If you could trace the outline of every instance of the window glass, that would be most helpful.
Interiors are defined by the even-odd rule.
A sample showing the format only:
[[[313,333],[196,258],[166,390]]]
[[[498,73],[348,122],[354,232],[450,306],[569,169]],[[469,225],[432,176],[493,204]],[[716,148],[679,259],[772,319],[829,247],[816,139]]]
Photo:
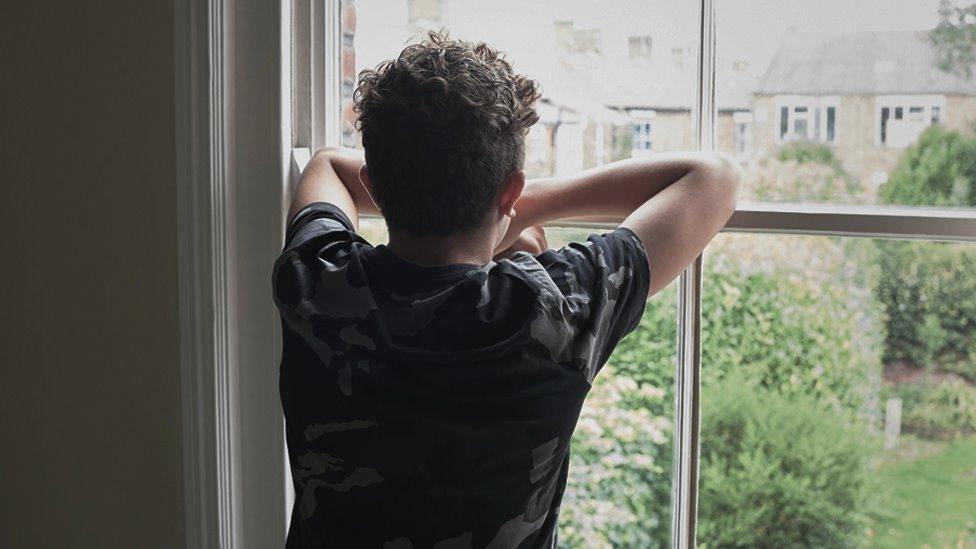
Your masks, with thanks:
[[[530,178],[564,174],[636,155],[693,148],[692,113],[697,77],[697,6],[680,0],[622,0],[611,10],[588,0],[556,0],[527,3],[519,0],[480,1],[474,0],[344,0],[343,35],[343,107],[344,146],[360,146],[352,104],[352,92],[357,73],[395,55],[409,42],[423,36],[427,30],[446,29],[452,36],[470,41],[484,41],[505,52],[516,70],[538,80],[544,93],[538,107],[540,119],[526,141],[526,171]]]
[[[747,170],[743,197],[746,201],[957,207],[973,207],[976,202],[976,168],[965,159],[976,149],[976,78],[965,64],[972,42],[953,39],[976,34],[976,17],[956,14],[951,6],[964,6],[972,3],[932,0],[741,0],[734,2],[716,2],[716,141],[718,149],[739,155],[732,118],[738,111],[752,114],[752,147],[743,161]],[[952,192],[935,174],[963,173]],[[957,151],[943,156],[942,149]],[[910,186],[922,192],[908,192]]]
[[[698,544],[710,547],[969,547],[974,543],[973,514],[976,504],[976,350],[976,277],[976,245],[777,235],[722,234],[706,251],[702,303],[702,418]]]
[[[506,52],[516,71],[527,74],[541,84],[543,96],[538,106],[540,119],[526,137],[526,170],[530,178],[559,175],[626,158],[663,151],[692,149],[694,145],[692,105],[695,97],[698,19],[697,5],[681,0],[621,0],[612,10],[589,0],[564,0],[547,2],[451,0],[436,1],[345,0],[344,33],[351,45],[344,53],[344,78],[355,80],[356,73],[398,54],[405,44],[430,29],[446,28],[453,36],[470,41],[484,41]],[[676,294],[673,284],[649,301],[640,327],[623,341],[599,376],[583,410],[574,439],[568,486],[560,515],[560,547],[670,547],[675,358],[676,354]],[[349,92],[342,99],[346,146],[361,147]],[[592,231],[581,229],[551,229],[547,231],[551,248],[583,239]],[[384,222],[374,219],[361,222],[361,233],[374,245],[388,241]]]

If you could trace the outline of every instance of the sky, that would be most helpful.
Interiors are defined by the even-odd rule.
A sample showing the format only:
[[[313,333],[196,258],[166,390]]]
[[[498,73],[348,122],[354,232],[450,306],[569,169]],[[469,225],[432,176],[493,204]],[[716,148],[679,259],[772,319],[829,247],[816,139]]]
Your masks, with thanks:
[[[605,43],[605,55],[625,55],[626,35],[651,34],[657,44],[695,44],[697,27],[697,1],[686,0],[444,0],[447,20],[454,35],[469,40],[485,40],[508,52],[515,58],[545,55],[553,42],[553,21],[572,20],[577,28],[602,28],[605,37],[614,36],[623,39]],[[811,32],[843,32],[863,30],[921,30],[936,26],[939,0],[716,0],[719,59],[746,59],[757,65],[766,65],[787,29]],[[362,64],[377,61],[398,42],[387,43],[378,37],[387,32],[385,20],[401,22],[406,19],[406,0],[355,0],[359,14],[357,35],[369,34],[379,51],[356,52]]]
[[[609,68],[627,59],[627,37],[633,35],[651,35],[657,60],[671,64],[672,48],[683,47],[691,51],[689,66],[693,65],[697,50],[698,2],[691,0],[444,0],[444,23],[455,37],[473,41],[485,41],[508,53],[518,71],[528,73],[544,83],[556,57],[554,21],[572,21],[577,29],[600,29],[602,33],[603,63]],[[827,32],[914,30],[930,29],[937,24],[939,0],[716,0],[718,70],[729,70],[737,59],[747,61],[746,77],[755,80],[764,72],[777,47],[788,31]],[[407,17],[407,0],[354,0],[357,8],[356,57],[357,70],[373,66],[380,61],[395,56],[404,45],[404,30]],[[690,101],[693,74],[687,77]]]

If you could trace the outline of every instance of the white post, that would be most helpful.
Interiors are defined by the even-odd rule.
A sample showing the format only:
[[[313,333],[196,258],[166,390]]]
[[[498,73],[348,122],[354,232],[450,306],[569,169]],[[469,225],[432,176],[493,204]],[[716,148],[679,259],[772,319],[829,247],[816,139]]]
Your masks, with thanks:
[[[895,398],[891,398],[887,400],[885,418],[885,437],[884,448],[890,450],[897,446],[900,433],[901,419],[901,411],[902,403],[901,399]]]

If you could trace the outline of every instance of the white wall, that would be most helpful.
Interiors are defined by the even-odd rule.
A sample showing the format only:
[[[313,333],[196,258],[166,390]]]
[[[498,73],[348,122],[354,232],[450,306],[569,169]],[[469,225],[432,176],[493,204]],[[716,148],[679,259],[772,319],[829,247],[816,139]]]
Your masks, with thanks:
[[[147,0],[114,0],[94,2],[3,2],[0,11],[0,247],[0,519],[0,546],[8,549],[25,547],[170,548],[183,546],[181,449],[174,143],[173,3]]]

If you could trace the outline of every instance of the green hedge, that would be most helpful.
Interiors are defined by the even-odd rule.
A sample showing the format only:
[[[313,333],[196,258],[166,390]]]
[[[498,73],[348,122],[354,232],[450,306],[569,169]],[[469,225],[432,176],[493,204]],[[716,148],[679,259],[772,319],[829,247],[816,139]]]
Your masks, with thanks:
[[[976,382],[976,247],[969,245],[951,245],[927,243],[885,242],[880,244],[882,273],[877,293],[889,317],[884,357],[886,362],[904,360],[923,366],[958,372]],[[964,207],[976,206],[976,138],[934,126],[922,133],[916,144],[908,148],[879,194],[882,201],[889,204]]]
[[[881,242],[881,277],[878,287],[879,300],[885,305],[888,319],[884,359],[886,363],[902,360],[930,368],[956,372],[976,382],[976,250],[972,245],[904,242]]]
[[[699,512],[699,542],[710,549],[720,547],[854,547],[863,536],[869,502],[870,485],[869,456],[864,432],[824,407],[815,397],[803,395],[786,396],[731,375],[724,381],[706,388],[703,395],[701,484]]]

